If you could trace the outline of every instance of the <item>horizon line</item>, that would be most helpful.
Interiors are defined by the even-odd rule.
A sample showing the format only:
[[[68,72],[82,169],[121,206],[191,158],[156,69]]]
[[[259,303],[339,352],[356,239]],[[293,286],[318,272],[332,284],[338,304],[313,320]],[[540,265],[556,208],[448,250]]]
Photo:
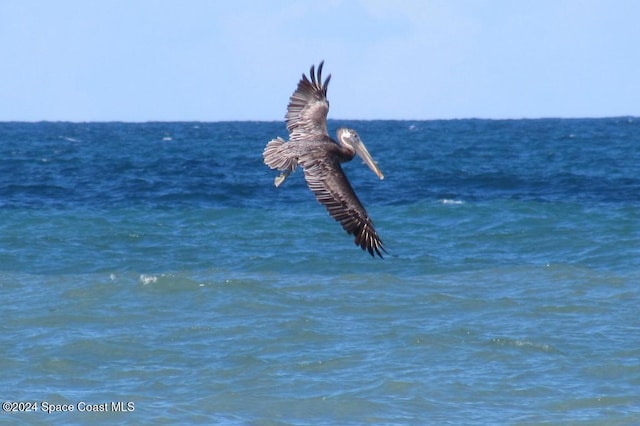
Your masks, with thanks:
[[[351,118],[328,118],[327,122],[345,121],[360,122],[392,121],[399,122],[417,122],[440,121],[462,121],[466,120],[491,121],[547,120],[580,120],[591,119],[595,120],[602,119],[635,119],[640,118],[640,115],[605,115],[601,116],[551,116],[529,117],[504,117],[500,118],[490,117],[471,117],[449,118],[414,118],[400,119],[394,118],[390,119],[380,118],[371,119]],[[237,119],[215,120],[200,120],[194,119],[186,120],[182,119],[168,120],[161,119],[135,120],[108,119],[86,120],[49,119],[28,120],[11,119],[7,120],[0,120],[1,124],[10,123],[71,123],[75,124],[92,123],[115,123],[134,124],[157,123],[239,123],[243,122],[264,123],[275,123],[280,122],[284,123],[284,119]]]

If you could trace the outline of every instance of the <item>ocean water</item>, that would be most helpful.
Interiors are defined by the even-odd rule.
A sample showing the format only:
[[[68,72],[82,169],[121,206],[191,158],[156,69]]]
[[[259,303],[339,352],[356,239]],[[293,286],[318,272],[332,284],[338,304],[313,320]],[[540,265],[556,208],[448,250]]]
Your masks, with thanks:
[[[299,170],[279,189],[272,186],[275,173],[262,164],[261,152],[268,139],[287,135],[281,122],[175,123],[0,123],[0,396],[4,404],[0,424],[206,424],[261,425],[547,424],[640,425],[640,119],[631,117],[597,119],[398,121],[329,122],[330,132],[345,124],[358,131],[386,177],[382,182],[356,159],[344,168],[387,247],[386,259],[374,259],[359,249],[314,199]]]

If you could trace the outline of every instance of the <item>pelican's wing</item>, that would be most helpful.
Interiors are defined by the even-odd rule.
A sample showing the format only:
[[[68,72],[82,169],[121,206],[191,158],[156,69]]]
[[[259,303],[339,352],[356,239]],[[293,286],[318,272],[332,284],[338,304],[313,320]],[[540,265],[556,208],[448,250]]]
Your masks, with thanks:
[[[329,103],[326,96],[328,84],[331,78],[330,74],[323,83],[321,77],[324,60],[318,65],[317,75],[313,65],[310,70],[310,80],[304,73],[299,83],[296,90],[290,98],[285,118],[287,127],[290,134],[290,140],[302,139],[311,135],[328,135],[326,124]]]
[[[354,235],[355,244],[367,251],[373,256],[377,255],[382,258],[381,250],[386,252],[370,218],[343,171],[337,158],[328,154],[324,149],[319,152],[316,150],[301,157],[299,163],[303,167],[305,179],[309,187],[320,203],[324,205],[331,216],[342,225],[343,229],[349,234]]]

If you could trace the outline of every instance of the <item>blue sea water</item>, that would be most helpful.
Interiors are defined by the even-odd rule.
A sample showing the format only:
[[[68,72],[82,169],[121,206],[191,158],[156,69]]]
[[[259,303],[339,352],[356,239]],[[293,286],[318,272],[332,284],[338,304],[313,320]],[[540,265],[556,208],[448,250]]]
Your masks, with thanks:
[[[361,251],[314,199],[299,170],[279,189],[272,186],[275,173],[262,164],[261,151],[271,137],[287,135],[282,122],[182,123],[0,123],[0,280],[1,316],[0,397],[4,403],[1,424],[114,424],[349,425],[372,424],[543,424],[632,425],[640,422],[640,118],[623,117],[600,119],[398,121],[329,122],[330,132],[345,124],[358,131],[386,177],[382,182],[356,159],[344,168],[389,250],[383,261]]]

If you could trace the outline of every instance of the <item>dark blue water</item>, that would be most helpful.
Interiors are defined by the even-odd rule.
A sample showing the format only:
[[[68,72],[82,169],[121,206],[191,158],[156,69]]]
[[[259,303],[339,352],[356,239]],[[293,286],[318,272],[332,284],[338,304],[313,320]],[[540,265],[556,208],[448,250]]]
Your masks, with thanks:
[[[0,295],[2,302],[0,398],[7,401],[35,402],[38,412],[0,414],[0,422],[66,422],[278,424],[533,424],[544,423],[629,424],[640,423],[640,321],[637,314],[640,303],[640,119],[626,117],[601,119],[398,121],[329,122],[330,132],[345,124],[357,130],[386,177],[382,182],[357,160],[344,167],[390,253],[380,261],[361,251],[314,199],[299,170],[279,189],[272,186],[275,173],[262,164],[262,148],[273,136],[286,136],[283,123],[249,122],[205,123],[0,123]],[[74,407],[73,413],[42,413],[44,402]],[[135,410],[115,413],[110,404],[117,401],[132,402]],[[109,408],[106,412],[87,412],[86,404]]]

